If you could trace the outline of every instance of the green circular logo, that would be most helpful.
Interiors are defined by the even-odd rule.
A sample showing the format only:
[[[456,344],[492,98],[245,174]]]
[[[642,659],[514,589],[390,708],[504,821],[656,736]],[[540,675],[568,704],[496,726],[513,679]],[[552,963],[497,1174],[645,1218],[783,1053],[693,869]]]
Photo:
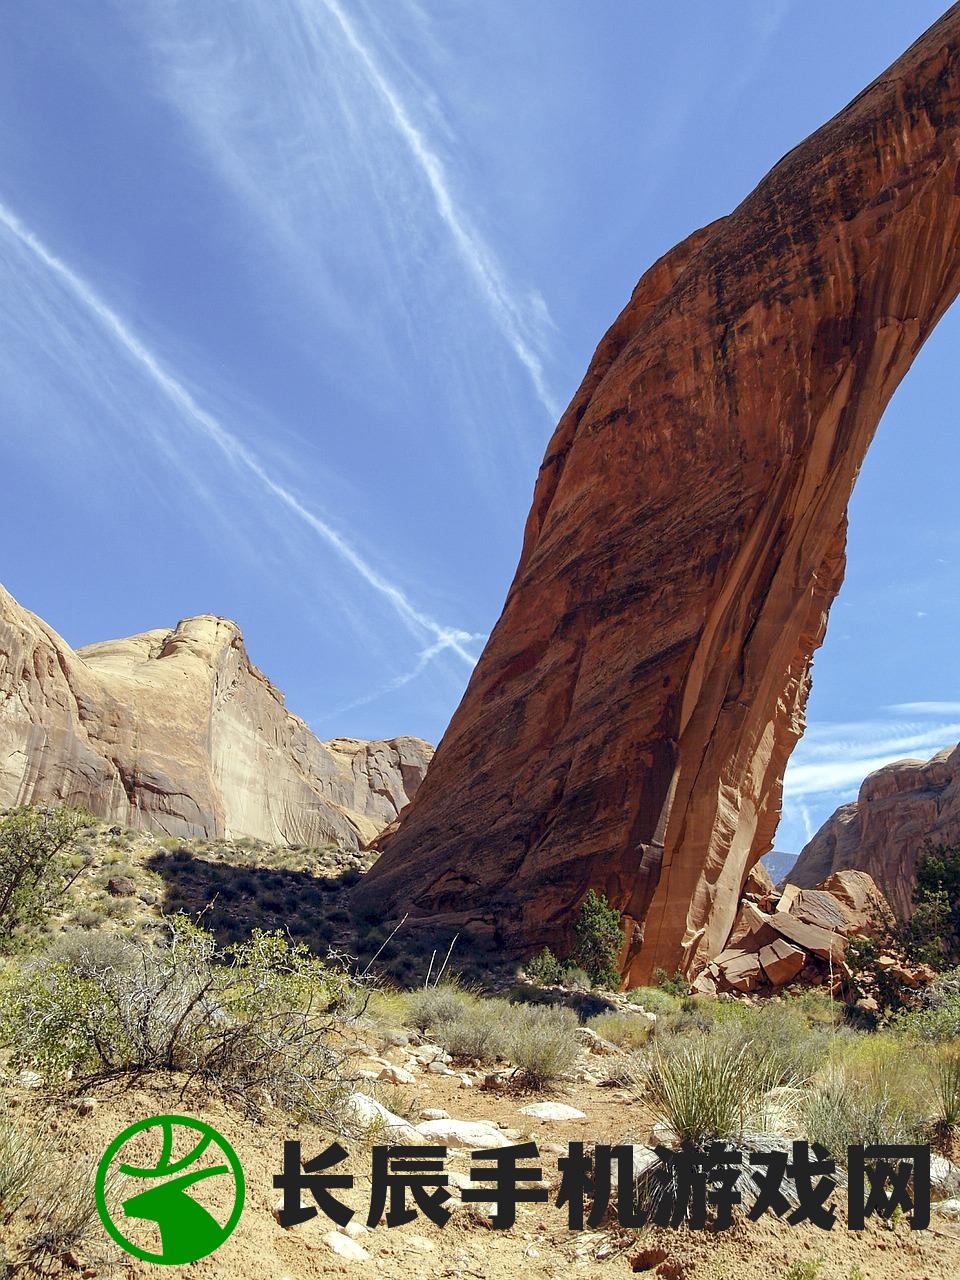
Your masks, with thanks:
[[[128,1253],[140,1260],[167,1265],[186,1264],[208,1256],[223,1244],[238,1223],[244,1203],[245,1183],[239,1160],[232,1146],[208,1124],[182,1115],[156,1115],[129,1126],[112,1141],[98,1164],[95,1183],[96,1205],[106,1231]],[[131,1188],[127,1180],[149,1183],[142,1191]],[[128,1159],[119,1159],[123,1148],[130,1147]],[[147,1248],[159,1236],[160,1250]],[[123,1212],[124,1230],[116,1222]],[[197,1197],[190,1193],[194,1187],[202,1192]]]

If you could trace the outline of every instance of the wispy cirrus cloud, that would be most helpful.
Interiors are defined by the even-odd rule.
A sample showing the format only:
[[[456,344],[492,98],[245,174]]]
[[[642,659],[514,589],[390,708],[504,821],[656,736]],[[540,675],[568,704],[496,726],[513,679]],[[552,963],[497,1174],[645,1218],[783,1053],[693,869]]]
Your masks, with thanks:
[[[399,4],[367,22],[362,5],[349,8],[338,0],[251,0],[226,15],[167,0],[138,12],[133,21],[150,31],[165,93],[250,216],[258,217],[305,287],[311,288],[329,321],[363,342],[372,317],[349,314],[341,303],[344,282],[366,273],[371,282],[368,313],[382,309],[394,349],[402,325],[414,341],[422,336],[424,309],[436,304],[428,328],[439,324],[447,343],[458,334],[460,350],[444,349],[447,384],[458,366],[461,380],[483,389],[476,352],[490,344],[471,333],[484,315],[551,420],[560,412],[545,369],[554,328],[545,301],[536,289],[511,279],[504,260],[469,209],[478,203],[453,159],[462,145],[437,102],[436,92],[401,55],[401,40],[384,40],[378,28],[383,21],[423,30],[423,19]]]
[[[390,581],[356,550],[350,540],[307,506],[290,488],[270,473],[256,453],[199,403],[193,394],[84,278],[49,248],[6,204],[0,201],[0,226],[67,290],[70,295],[172,406],[180,420],[218,449],[231,464],[315,534],[372,590],[386,601],[409,631],[419,639],[432,636],[434,642],[422,651],[416,674],[434,657],[448,649],[472,667],[477,658],[464,647],[475,637],[459,628],[443,625],[414,604],[402,589]],[[69,319],[61,316],[56,321],[69,334]],[[168,439],[160,438],[166,448],[173,448]]]
[[[337,0],[319,0],[320,4],[334,17],[346,42],[358,59],[384,106],[392,123],[431,192],[438,217],[449,233],[463,263],[490,309],[505,339],[528,374],[538,398],[552,419],[559,415],[559,406],[547,387],[542,362],[534,348],[534,340],[526,333],[527,321],[490,246],[483,240],[453,196],[450,180],[439,154],[431,145],[424,132],[413,120],[411,110],[380,65],[370,45],[362,39],[357,26]],[[307,25],[312,25],[312,11],[316,6],[304,0],[301,5]]]
[[[810,839],[819,825],[840,805],[855,800],[864,779],[872,772],[898,760],[911,758],[925,760],[960,741],[960,704],[951,702],[918,702],[891,705],[878,718],[847,722],[817,723],[810,726],[790,759],[784,780],[783,821],[777,844],[789,846]]]

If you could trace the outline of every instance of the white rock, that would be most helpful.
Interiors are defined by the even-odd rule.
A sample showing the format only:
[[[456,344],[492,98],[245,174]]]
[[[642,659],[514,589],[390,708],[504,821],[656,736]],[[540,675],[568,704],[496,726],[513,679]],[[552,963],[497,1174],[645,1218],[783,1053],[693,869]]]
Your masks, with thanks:
[[[411,1085],[416,1083],[416,1077],[409,1071],[402,1067],[391,1064],[386,1064],[381,1070],[379,1074],[379,1079],[384,1080],[397,1085]]]
[[[618,1051],[617,1047],[587,1027],[581,1027],[576,1030],[575,1035],[587,1048],[589,1052],[599,1055],[616,1055]]]
[[[450,1113],[444,1109],[438,1108],[428,1108],[421,1109],[419,1114],[421,1120],[425,1121],[432,1120],[443,1120],[450,1119]]]
[[[423,1145],[426,1141],[417,1130],[405,1120],[391,1112],[382,1104],[365,1094],[357,1092],[350,1095],[346,1103],[346,1108],[355,1123],[364,1129],[380,1132],[390,1141],[418,1145]]]
[[[586,1119],[586,1113],[566,1104],[554,1102],[543,1102],[533,1104],[520,1108],[520,1114],[529,1116],[544,1120],[552,1120],[557,1121]]]
[[[936,1212],[951,1219],[960,1219],[960,1199],[950,1199],[939,1202],[933,1206]]]
[[[448,1076],[452,1076],[456,1074],[454,1071],[438,1059],[430,1062],[427,1066],[427,1071],[433,1074]]]
[[[416,1129],[422,1141],[452,1147],[478,1149],[510,1146],[510,1142],[494,1124],[484,1121],[470,1121],[445,1118],[427,1121],[417,1125]]]
[[[655,1144],[661,1145],[667,1147],[673,1146],[677,1140],[677,1136],[672,1127],[662,1121],[658,1121],[653,1127],[652,1132],[652,1138]]]
[[[931,1155],[931,1187],[946,1197],[960,1196],[960,1168],[945,1157],[938,1155]]]
[[[354,1239],[369,1232],[370,1228],[364,1223],[357,1221],[350,1221],[345,1226],[338,1228],[339,1231]]]
[[[368,1251],[348,1236],[338,1231],[330,1231],[323,1236],[324,1241],[335,1254],[349,1261],[364,1261],[370,1258]]]
[[[15,1078],[14,1083],[17,1087],[25,1089],[36,1089],[43,1085],[43,1076],[36,1072],[27,1070],[21,1070]]]
[[[402,1238],[407,1245],[425,1253],[435,1251],[436,1247],[434,1243],[426,1237],[418,1234],[410,1234]]]
[[[466,1088],[475,1088],[475,1081],[470,1077],[462,1074],[459,1078],[459,1088],[463,1089]]]
[[[659,1163],[659,1158],[651,1148],[640,1144],[632,1144],[632,1151],[633,1175],[635,1180],[649,1169]]]

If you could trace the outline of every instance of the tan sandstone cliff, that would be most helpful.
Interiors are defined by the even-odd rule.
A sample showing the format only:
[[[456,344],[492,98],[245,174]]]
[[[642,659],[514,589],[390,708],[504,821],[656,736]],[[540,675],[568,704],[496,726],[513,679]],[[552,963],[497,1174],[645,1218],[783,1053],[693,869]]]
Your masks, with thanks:
[[[898,914],[909,914],[917,859],[927,838],[943,844],[960,844],[960,746],[945,748],[928,761],[908,759],[886,765],[867,776],[861,786],[857,801],[838,808],[803,850],[785,882],[805,888],[811,887],[835,872],[850,868],[870,873]]]
[[[417,798],[359,891],[361,898],[417,919],[483,934],[506,955],[527,956],[544,944],[567,949],[574,910],[589,886],[599,889],[621,910],[630,940],[622,963],[626,981],[644,981],[656,967],[696,969],[720,951],[729,933],[748,869],[772,846],[786,761],[802,730],[812,660],[843,575],[847,503],[880,416],[924,341],[960,289],[960,5],[955,5],[904,56],[828,123],[784,157],[733,213],[688,237],[648,270],[604,340],[546,452],[529,515],[520,562],[504,608]]]
[[[236,623],[209,615],[182,620],[177,626],[74,650],[43,621],[24,609],[0,586],[0,806],[63,800],[125,825],[148,828],[176,836],[250,836],[268,841],[317,845],[331,840],[353,849],[373,838],[416,793],[433,748],[414,737],[369,742],[342,738],[324,744],[285,707],[282,693],[250,662]]]

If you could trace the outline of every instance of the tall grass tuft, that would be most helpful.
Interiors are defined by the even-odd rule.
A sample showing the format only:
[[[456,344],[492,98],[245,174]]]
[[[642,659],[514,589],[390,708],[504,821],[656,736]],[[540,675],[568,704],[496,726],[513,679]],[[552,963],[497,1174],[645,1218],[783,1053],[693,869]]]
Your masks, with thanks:
[[[749,1055],[742,1046],[736,1047],[727,1042],[701,1038],[668,1055],[657,1052],[644,1066],[634,1079],[644,1098],[681,1142],[689,1142],[699,1147],[713,1140],[734,1139],[746,1131],[763,1129],[764,1123],[764,1099],[777,1081],[769,1069]]]

